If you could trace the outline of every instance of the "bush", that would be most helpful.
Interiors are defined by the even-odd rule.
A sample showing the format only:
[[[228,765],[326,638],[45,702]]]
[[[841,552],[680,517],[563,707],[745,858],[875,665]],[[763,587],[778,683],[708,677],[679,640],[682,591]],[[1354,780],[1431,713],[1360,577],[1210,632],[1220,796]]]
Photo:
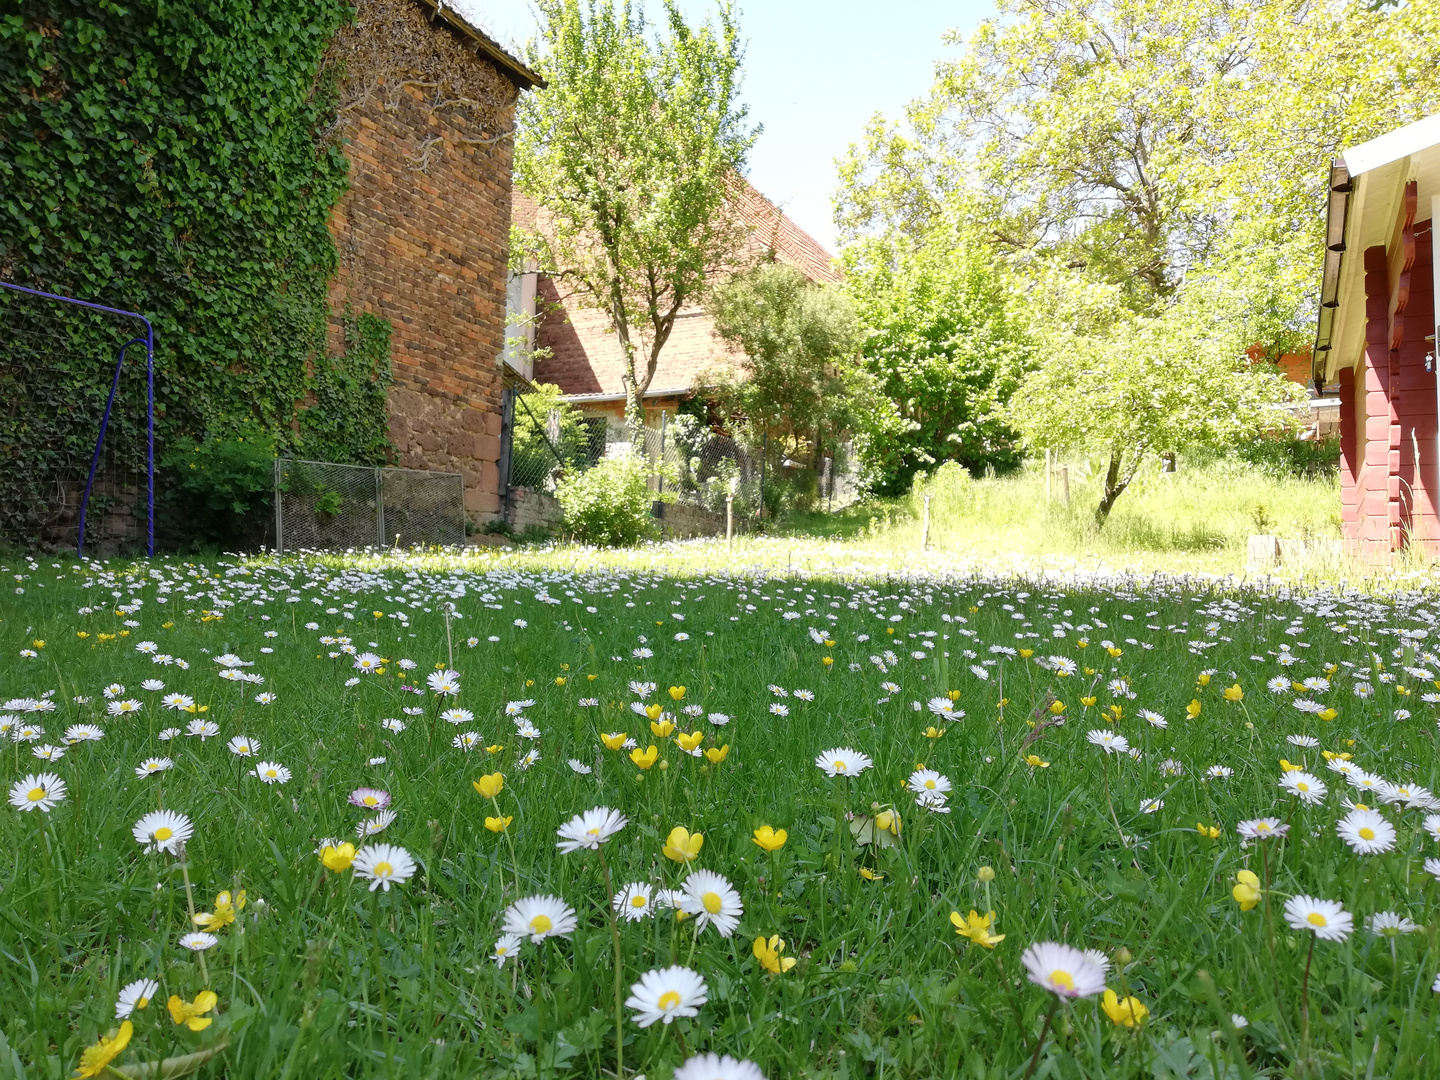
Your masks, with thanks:
[[[657,537],[660,528],[650,512],[657,496],[647,484],[652,470],[642,458],[632,454],[602,460],[588,471],[565,475],[557,484],[556,494],[564,513],[564,527],[577,541],[602,546],[622,546]],[[659,496],[660,501],[670,501],[664,496]]]
[[[160,462],[166,473],[162,496],[162,508],[167,529],[182,546],[242,547],[263,542],[268,531],[273,503],[275,440],[257,429],[245,429],[232,436],[199,440],[179,440]]]

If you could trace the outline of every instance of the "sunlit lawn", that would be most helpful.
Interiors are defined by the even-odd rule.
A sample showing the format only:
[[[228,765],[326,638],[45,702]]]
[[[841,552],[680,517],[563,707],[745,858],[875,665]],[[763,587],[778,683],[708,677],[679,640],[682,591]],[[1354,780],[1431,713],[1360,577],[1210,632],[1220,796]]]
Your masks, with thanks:
[[[655,551],[594,557],[572,550],[504,557],[98,562],[8,559],[0,628],[10,805],[0,817],[1,1076],[66,1077],[119,1021],[116,998],[139,979],[158,983],[109,1067],[135,1077],[146,1062],[204,1076],[541,1076],[670,1075],[690,1057],[711,1052],[753,1062],[764,1077],[1022,1077],[1056,1077],[1436,1076],[1436,820],[1427,818],[1435,778],[1434,598],[1231,591],[1163,578],[1043,584],[1026,578],[884,573],[809,557],[746,573],[746,543],[689,547],[681,570],[649,570]],[[1064,974],[1082,992],[1108,986],[1118,997],[1056,995],[1029,977],[1021,954],[1045,941],[1097,952]],[[557,828],[596,806],[626,819],[596,850],[559,851]],[[186,846],[146,852],[134,829],[157,809],[185,814],[194,830]],[[1336,829],[1355,804],[1377,809],[1382,853],[1359,855]],[[549,937],[525,908],[525,938],[494,958],[512,903],[553,896]],[[1300,894],[1340,903],[1324,931],[1289,928],[1285,903]],[[645,1027],[641,976],[678,964],[697,976],[658,975]],[[1244,839],[1236,826],[1267,816],[1289,837]],[[1366,922],[1383,911],[1414,922],[1386,937]],[[457,694],[436,694],[426,676],[454,671]],[[630,885],[622,915],[612,926],[606,896]],[[725,1063],[681,1077],[754,1076]],[[786,835],[771,852],[753,838],[766,825]],[[195,933],[186,879],[213,943]],[[1362,790],[1336,768],[1379,777]]]

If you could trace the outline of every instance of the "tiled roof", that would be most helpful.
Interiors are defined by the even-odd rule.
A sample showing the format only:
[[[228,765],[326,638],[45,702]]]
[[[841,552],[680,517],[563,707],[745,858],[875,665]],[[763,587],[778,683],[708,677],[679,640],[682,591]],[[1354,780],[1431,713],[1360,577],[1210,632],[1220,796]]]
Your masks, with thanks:
[[[544,311],[536,332],[536,346],[550,350],[550,356],[535,360],[535,381],[556,384],[567,394],[614,394],[622,391],[623,353],[604,313],[561,293],[557,283],[541,275],[537,292]],[[759,257],[771,256],[800,270],[809,280],[832,285],[842,280],[828,251],[744,180],[737,177],[729,205],[749,234],[750,252]],[[734,367],[741,360],[718,335],[712,317],[698,307],[681,312],[661,354],[651,386],[693,388],[708,371]],[[533,201],[516,190],[511,208],[516,224],[534,229],[538,211]]]

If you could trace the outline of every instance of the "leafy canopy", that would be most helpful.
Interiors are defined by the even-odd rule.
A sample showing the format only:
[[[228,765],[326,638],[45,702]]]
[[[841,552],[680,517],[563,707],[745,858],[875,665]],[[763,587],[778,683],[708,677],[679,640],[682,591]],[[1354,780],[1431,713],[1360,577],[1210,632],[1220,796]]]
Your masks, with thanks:
[[[664,1],[664,33],[655,33],[629,0],[539,0],[540,44],[529,57],[549,86],[522,99],[516,159],[516,183],[538,203],[537,242],[545,269],[582,301],[606,312],[623,353],[627,411],[634,423],[641,415],[641,403],[680,311],[699,300],[710,276],[731,266],[740,247],[740,230],[722,208],[758,131],[747,126],[745,109],[738,101],[742,46],[736,12],[728,1],[719,5],[715,24],[687,25],[675,0]]]

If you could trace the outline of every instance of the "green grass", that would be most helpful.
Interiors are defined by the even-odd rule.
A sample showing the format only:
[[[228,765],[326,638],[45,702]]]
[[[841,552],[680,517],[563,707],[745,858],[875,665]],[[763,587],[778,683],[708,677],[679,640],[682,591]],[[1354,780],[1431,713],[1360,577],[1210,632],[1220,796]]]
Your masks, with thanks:
[[[606,804],[630,821],[602,850],[615,881],[677,887],[687,872],[660,852],[675,825],[705,835],[697,866],[728,877],[745,904],[737,934],[726,939],[668,915],[620,927],[623,995],[648,969],[688,963],[709,986],[698,1017],[642,1030],[623,1014],[624,1071],[665,1080],[687,1055],[708,1050],[753,1060],[767,1077],[1022,1077],[1039,1044],[1037,1075],[1055,1077],[1434,1076],[1439,916],[1421,810],[1384,807],[1399,836],[1391,853],[1359,858],[1335,834],[1349,791],[1320,755],[1339,751],[1386,779],[1435,786],[1435,708],[1418,664],[1440,673],[1428,638],[1402,649],[1394,628],[1427,628],[1440,614],[1433,597],[1228,590],[1198,580],[1093,578],[1063,586],[1015,576],[928,573],[902,550],[886,560],[840,545],[759,540],[596,554],[567,549],[507,556],[81,563],[10,559],[0,617],[1,699],[52,695],[43,739],[0,751],[5,782],[48,768],[66,780],[68,796],[47,814],[0,807],[0,1076],[65,1077],[113,1019],[118,989],[143,976],[159,980],[158,1000],[137,1014],[122,1067],[225,1045],[196,1075],[241,1077],[602,1076],[616,1068],[613,947],[599,853],[558,854],[555,830],[573,815]],[[1150,1010],[1138,1031],[1111,1025],[1095,998],[1061,1005],[1042,1046],[1038,1034],[1056,999],[1024,978],[1021,951],[1040,940],[1103,951],[1112,961],[1107,984]],[[373,841],[403,845],[420,866],[410,881],[378,894],[316,860],[321,839],[350,836],[366,815],[346,800],[361,785],[390,791],[398,818]],[[579,913],[574,937],[531,946],[501,970],[489,956],[518,890],[560,896]],[[631,710],[631,679],[659,684],[644,700],[730,714],[728,726],[679,717],[729,754],[719,765],[689,757]],[[1308,980],[1308,1034],[1300,1019],[1309,935],[1287,929],[1280,907],[1295,892],[1341,901],[1358,923],[1348,941],[1317,943]],[[221,889],[247,889],[249,905],[203,959],[176,944],[189,927],[185,874],[203,911]],[[401,692],[401,658],[417,662],[410,686],[452,655],[473,724],[437,723],[438,699]],[[130,831],[140,816],[163,805],[195,821],[185,860],[141,851]],[[860,847],[837,816],[893,805],[904,822],[896,845]],[[193,997],[208,984],[218,996],[215,1024],[193,1035],[170,1020],[164,999]],[[948,815],[920,810],[903,785],[919,763],[952,780]],[[1281,758],[1303,763],[1330,786],[1320,806],[1299,806],[1278,787]],[[243,733],[294,774],[286,785],[262,785],[225,744]],[[1265,683],[1325,676],[1334,688],[1305,694],[1339,713],[1320,721]],[[850,745],[875,763],[852,780],[829,780],[813,762],[819,752]],[[1111,704],[1139,759],[1106,755],[1086,739]],[[950,913],[995,910],[993,952],[955,936]],[[659,747],[661,762],[645,773],[598,739],[619,730]],[[1272,878],[1268,903],[1242,914],[1229,891],[1245,867]],[[80,722],[105,729],[50,766],[30,754]],[[1236,823],[1268,814],[1291,822],[1290,839],[1244,845]],[[471,781],[500,770],[509,840],[483,827],[495,810]],[[798,965],[781,975],[764,972],[750,946],[777,933]],[[1364,917],[1386,909],[1422,927],[1392,942],[1365,932]],[[385,674],[363,676],[324,634],[388,657]],[[231,652],[252,663],[264,686],[224,682],[214,658]],[[136,715],[107,717],[103,689],[115,681],[144,706]],[[208,709],[201,717],[163,710],[150,677]],[[525,698],[540,740],[520,739],[504,704]],[[158,741],[159,731],[213,719],[220,736]],[[785,847],[768,856],[750,838],[765,823],[789,831]],[[922,704],[950,689],[965,715],[943,723]],[[142,780],[134,768],[154,753],[174,759],[174,769]],[[190,667],[156,665],[135,647],[145,640]],[[1081,667],[1065,678],[1036,663],[1054,654]],[[464,729],[502,750],[452,748]],[[1065,725],[1044,724],[1053,700],[1065,703]],[[1368,672],[1373,695],[1353,695],[1354,675]],[[534,745],[542,758],[526,771],[516,761]],[[1167,718],[1165,730],[1138,717],[1142,707]],[[443,604],[458,608],[448,643]]]
[[[789,522],[792,533],[850,542],[875,549],[920,548],[924,495],[931,495],[930,549],[938,553],[993,568],[1104,566],[1114,570],[1219,573],[1243,572],[1249,535],[1265,532],[1308,543],[1313,551],[1292,572],[1335,576],[1363,572],[1328,551],[1340,538],[1340,490],[1333,474],[1304,479],[1234,460],[1182,464],[1179,473],[1165,475],[1150,463],[1121,497],[1103,528],[1093,518],[1102,490],[1101,462],[1080,458],[1067,462],[1070,502],[1066,505],[1062,478],[1057,470],[1047,499],[1043,461],[1010,476],[974,480],[955,465],[920,483],[908,498],[863,502],[834,515],[799,515]]]

